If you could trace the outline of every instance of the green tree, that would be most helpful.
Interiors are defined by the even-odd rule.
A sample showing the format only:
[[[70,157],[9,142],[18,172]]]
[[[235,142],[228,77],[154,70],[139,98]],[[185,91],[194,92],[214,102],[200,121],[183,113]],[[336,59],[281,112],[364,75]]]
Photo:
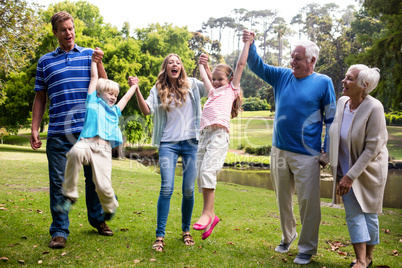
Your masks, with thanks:
[[[13,72],[9,74],[5,88],[7,98],[4,103],[0,107],[0,126],[5,127],[9,133],[13,133],[16,134],[21,127],[28,127],[30,123],[30,114],[32,110],[32,104],[35,94],[34,90],[36,67],[33,65],[25,71]]]
[[[81,46],[92,47],[104,47],[106,42],[112,44],[117,40],[123,40],[117,36],[118,30],[108,25],[95,26],[87,24],[79,18],[77,14],[86,14],[85,20],[92,21],[88,16],[90,10],[92,9],[94,18],[99,17],[99,10],[95,8],[90,8],[85,4],[84,6],[81,2],[73,3],[68,1],[64,1],[50,6],[46,11],[41,10],[35,13],[40,14],[42,20],[36,22],[35,29],[29,24],[31,22],[26,22],[26,29],[31,31],[32,44],[39,44],[33,54],[34,59],[30,61],[20,57],[17,53],[12,58],[14,61],[19,60],[28,66],[11,73],[6,79],[4,90],[7,97],[0,106],[0,125],[6,128],[9,132],[14,133],[22,126],[28,126],[30,123],[30,114],[32,110],[32,105],[35,93],[34,88],[37,62],[41,56],[54,50],[58,47],[58,43],[52,31],[50,20],[51,16],[56,12],[61,10],[65,10],[71,13],[74,17],[76,37],[76,43]],[[85,35],[89,26],[99,30],[105,34],[102,41],[96,36],[89,36]],[[42,123],[47,123],[48,118],[46,113]],[[87,9],[87,12],[81,12],[80,8]],[[20,41],[24,44],[24,40],[23,36]],[[20,3],[24,1],[12,1]],[[104,19],[96,21],[98,23]],[[29,18],[29,12],[26,17]],[[16,42],[14,40],[9,42]]]
[[[39,39],[43,33],[39,16],[38,15],[38,5],[34,4],[31,4],[24,0],[0,0],[0,104],[2,104],[5,100],[6,95],[4,91],[4,80],[11,72],[19,70],[27,65],[35,56],[35,50],[39,44]]]
[[[212,61],[212,63],[221,62],[223,61],[223,57],[220,53],[220,43],[218,47],[216,42],[212,41],[210,38],[203,35],[199,32],[193,32],[193,36],[192,37],[189,41],[189,46],[190,50],[194,52],[194,55],[193,60],[196,64],[195,68],[191,71],[188,72],[193,76],[191,77],[199,77],[198,60],[200,55],[204,53],[208,55]]]
[[[136,35],[141,43],[141,53],[149,53],[156,61],[156,65],[151,67],[158,71],[153,75],[157,76],[158,73],[163,60],[168,54],[173,53],[179,55],[183,62],[183,64],[186,70],[193,70],[196,64],[193,60],[194,52],[190,50],[188,43],[192,36],[192,35],[187,29],[187,27],[175,27],[170,24],[166,24],[162,25],[158,24],[151,24],[148,28],[138,29],[135,30]]]
[[[292,19],[292,24],[298,24],[302,26],[301,31],[307,35],[308,39],[316,43],[320,49],[319,57],[314,71],[325,74],[332,78],[336,94],[339,96],[342,90],[342,83],[347,67],[345,60],[351,52],[352,48],[351,41],[349,37],[350,33],[350,25],[354,19],[350,14],[354,6],[349,6],[347,10],[340,10],[338,6],[332,3],[322,5],[310,4],[302,8],[300,13]]]
[[[381,70],[381,79],[379,85],[372,94],[382,102],[386,111],[392,110],[399,111],[402,109],[402,83],[401,79],[402,67],[402,55],[401,51],[402,43],[402,2],[398,0],[381,1],[379,0],[367,0],[361,1],[364,9],[359,12],[362,17],[366,17],[365,23],[371,27],[368,29],[374,32],[372,39],[369,38],[366,30],[361,34],[353,27],[358,25],[352,25],[359,44],[361,53],[355,56],[351,56],[347,59],[350,64],[357,63],[362,63],[370,66],[377,67]],[[364,15],[367,14],[372,17],[370,18]]]

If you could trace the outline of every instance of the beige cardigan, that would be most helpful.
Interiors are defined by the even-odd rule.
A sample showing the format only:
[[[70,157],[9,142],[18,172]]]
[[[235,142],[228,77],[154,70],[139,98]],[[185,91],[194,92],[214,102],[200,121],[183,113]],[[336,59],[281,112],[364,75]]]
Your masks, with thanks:
[[[350,126],[347,139],[349,150],[349,170],[346,175],[353,180],[352,188],[359,203],[364,213],[381,213],[385,186],[388,172],[388,152],[386,145],[388,138],[383,106],[378,100],[368,95],[359,106],[355,113]],[[333,200],[335,200],[335,193],[337,184],[335,178],[340,177],[342,173],[338,164],[338,160],[340,136],[340,132],[345,105],[349,98],[345,96],[339,99],[337,105],[337,112],[329,131],[330,139],[330,161],[334,178],[333,193]]]

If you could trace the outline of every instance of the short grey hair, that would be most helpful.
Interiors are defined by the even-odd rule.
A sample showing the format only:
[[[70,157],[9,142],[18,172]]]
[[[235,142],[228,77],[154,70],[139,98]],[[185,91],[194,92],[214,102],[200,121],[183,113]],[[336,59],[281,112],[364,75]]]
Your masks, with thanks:
[[[316,59],[314,64],[313,66],[313,70],[318,60],[320,50],[318,46],[313,42],[308,40],[300,40],[296,42],[293,47],[293,51],[297,46],[301,46],[305,48],[305,55],[307,58],[308,62],[311,62],[312,57],[314,57]]]
[[[375,67],[371,68],[363,64],[356,64],[349,67],[348,71],[354,69],[352,70],[357,70],[359,71],[357,79],[357,85],[361,88],[365,88],[364,93],[365,94],[367,95],[377,87],[380,77],[380,69]]]

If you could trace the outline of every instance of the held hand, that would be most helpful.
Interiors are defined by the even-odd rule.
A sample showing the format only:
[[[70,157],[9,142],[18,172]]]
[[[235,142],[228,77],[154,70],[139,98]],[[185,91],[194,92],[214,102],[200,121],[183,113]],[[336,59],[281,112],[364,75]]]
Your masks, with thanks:
[[[328,159],[329,161],[327,154],[325,152],[321,152],[321,155],[320,155],[318,160],[320,165],[323,167],[325,167],[328,163],[329,162]]]
[[[352,186],[353,182],[353,180],[349,178],[349,177],[345,175],[345,176],[341,177],[343,178],[339,181],[339,183],[337,187],[337,194],[341,196],[347,194],[350,190]]]
[[[137,85],[138,87],[139,80],[137,76],[135,77],[130,76],[128,80],[128,83],[131,88],[133,85]]]
[[[42,143],[39,139],[39,132],[37,131],[31,131],[31,135],[30,140],[31,148],[34,150],[36,150],[40,148],[42,144]]]
[[[96,47],[92,55],[92,60],[96,62],[96,63],[100,63],[102,60],[104,53],[100,48]]]
[[[207,55],[203,53],[202,53],[199,58],[199,64],[205,66],[209,65],[208,64],[208,62],[209,58],[208,55]]]
[[[242,41],[245,43],[249,42],[251,44],[253,43],[255,35],[255,33],[246,29],[244,30],[243,31]]]

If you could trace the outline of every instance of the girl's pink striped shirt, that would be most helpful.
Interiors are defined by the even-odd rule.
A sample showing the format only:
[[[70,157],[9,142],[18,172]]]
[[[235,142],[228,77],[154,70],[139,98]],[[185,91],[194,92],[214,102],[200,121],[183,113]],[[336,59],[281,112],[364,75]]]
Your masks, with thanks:
[[[217,89],[211,88],[208,95],[208,99],[204,105],[203,111],[202,113],[200,127],[200,131],[204,129],[205,127],[218,124],[224,126],[229,133],[230,129],[230,119],[232,106],[234,101],[239,95],[240,91],[240,87],[236,89],[233,87],[232,83],[230,83]]]

